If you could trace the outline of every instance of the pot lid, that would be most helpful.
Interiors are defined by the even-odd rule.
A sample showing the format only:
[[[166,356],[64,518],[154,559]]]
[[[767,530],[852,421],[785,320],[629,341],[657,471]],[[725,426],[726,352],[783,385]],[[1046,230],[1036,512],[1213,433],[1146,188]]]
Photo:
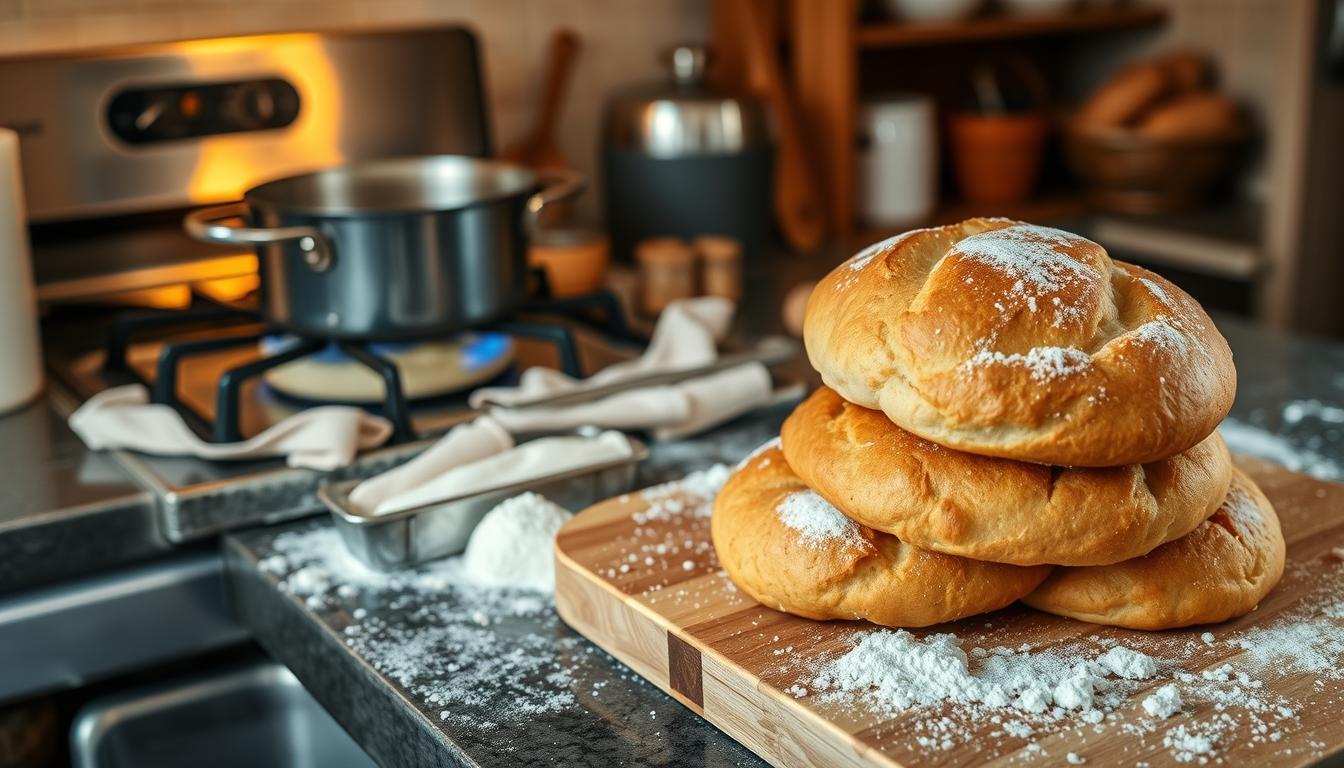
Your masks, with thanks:
[[[771,131],[768,111],[760,100],[748,95],[732,93],[712,88],[704,81],[709,52],[702,46],[684,45],[673,49],[667,56],[671,77],[665,82],[641,86],[618,94],[609,101],[605,125],[605,142],[610,147],[640,151],[655,157],[736,154],[748,148],[769,144]]]

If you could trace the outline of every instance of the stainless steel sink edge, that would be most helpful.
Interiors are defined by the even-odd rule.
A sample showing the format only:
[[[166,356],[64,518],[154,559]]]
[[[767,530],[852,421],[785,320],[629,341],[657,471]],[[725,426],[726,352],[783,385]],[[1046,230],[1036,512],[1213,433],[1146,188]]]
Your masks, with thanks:
[[[233,618],[226,598],[222,560],[217,552],[192,552],[79,580],[0,598],[0,648],[6,649],[0,664],[0,703],[40,693],[76,687],[126,671],[246,641],[250,633]]]

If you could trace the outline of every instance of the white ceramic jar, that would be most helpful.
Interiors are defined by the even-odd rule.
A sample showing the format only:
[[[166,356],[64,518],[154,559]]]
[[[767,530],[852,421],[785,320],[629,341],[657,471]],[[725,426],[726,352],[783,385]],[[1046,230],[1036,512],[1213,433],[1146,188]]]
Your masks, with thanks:
[[[938,157],[937,131],[934,106],[930,98],[917,94],[898,94],[885,96],[864,102],[859,110],[858,129],[859,136],[857,209],[862,222],[875,227],[897,227],[920,223],[933,214],[937,201]]]

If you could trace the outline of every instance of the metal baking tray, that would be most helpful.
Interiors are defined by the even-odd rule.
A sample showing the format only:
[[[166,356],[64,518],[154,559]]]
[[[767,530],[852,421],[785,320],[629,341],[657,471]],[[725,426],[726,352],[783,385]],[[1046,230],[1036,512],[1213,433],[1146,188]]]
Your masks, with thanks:
[[[398,570],[414,564],[463,552],[473,530],[487,512],[502,501],[528,491],[540,494],[562,507],[576,509],[629,490],[634,482],[637,465],[650,455],[646,444],[627,435],[632,451],[629,457],[509,484],[384,515],[364,514],[349,503],[349,493],[361,480],[355,479],[323,484],[318,490],[317,496],[328,509],[347,547],[354,556],[371,568],[381,571]]]

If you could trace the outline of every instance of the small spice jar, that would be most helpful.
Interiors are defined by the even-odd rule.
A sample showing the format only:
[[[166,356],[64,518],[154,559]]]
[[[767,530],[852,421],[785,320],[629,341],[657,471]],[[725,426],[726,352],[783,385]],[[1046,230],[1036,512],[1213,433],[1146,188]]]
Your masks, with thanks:
[[[639,266],[641,307],[646,314],[657,315],[673,301],[692,298],[696,295],[697,280],[696,267],[696,254],[692,247],[678,238],[665,237],[647,239],[638,243],[635,248],[635,257]]]
[[[702,265],[702,294],[723,297],[735,302],[740,301],[742,293],[742,244],[733,238],[718,236],[701,236],[694,241],[694,249],[700,257]]]
[[[600,291],[605,283],[610,251],[609,241],[605,235],[594,230],[584,229],[543,229],[536,233],[528,255],[529,266],[544,268],[552,295],[557,298],[583,295]]]

